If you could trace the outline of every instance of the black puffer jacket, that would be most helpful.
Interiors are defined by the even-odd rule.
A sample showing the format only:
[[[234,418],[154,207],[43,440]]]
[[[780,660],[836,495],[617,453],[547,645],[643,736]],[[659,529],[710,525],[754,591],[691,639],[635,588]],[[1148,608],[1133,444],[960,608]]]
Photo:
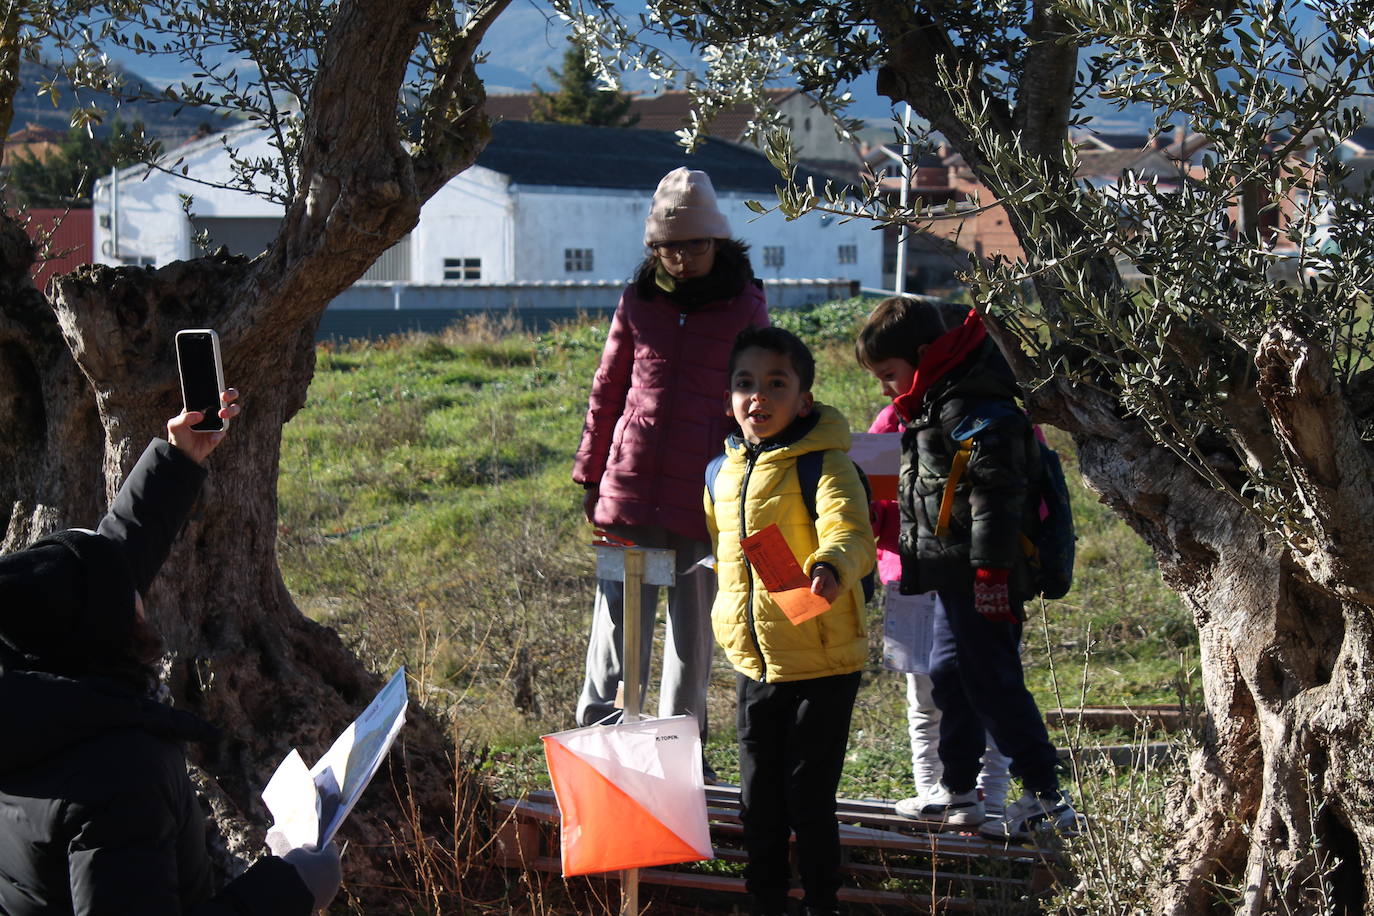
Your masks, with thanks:
[[[0,678],[0,771],[0,912],[10,916],[126,914],[220,916],[306,916],[314,899],[289,863],[267,856],[212,898],[206,847],[206,824],[187,773],[180,742],[207,738],[213,731],[194,716],[147,699],[121,680],[97,677],[69,678],[44,672],[6,669]]]
[[[0,912],[9,916],[107,915],[307,916],[314,899],[290,864],[268,855],[213,897],[206,847],[206,822],[187,774],[181,742],[206,738],[214,731],[199,718],[148,699],[135,662],[122,660],[111,649],[132,627],[133,587],[146,590],[190,510],[205,472],[166,442],[155,441],[139,460],[96,533],[70,531],[0,560]]]
[[[899,482],[899,500],[902,519],[900,550],[903,559],[902,592],[911,593],[933,589],[971,594],[973,568],[1010,569],[1009,583],[1012,600],[1023,600],[1031,594],[1030,571],[1020,544],[1020,531],[1032,529],[1040,476],[1039,449],[1030,421],[1015,403],[1020,391],[1008,365],[990,337],[928,390],[920,411],[907,425],[902,437],[903,454]],[[974,441],[971,457],[957,485],[948,535],[941,539],[934,534],[944,491],[958,445],[953,433],[972,417],[986,419]]]

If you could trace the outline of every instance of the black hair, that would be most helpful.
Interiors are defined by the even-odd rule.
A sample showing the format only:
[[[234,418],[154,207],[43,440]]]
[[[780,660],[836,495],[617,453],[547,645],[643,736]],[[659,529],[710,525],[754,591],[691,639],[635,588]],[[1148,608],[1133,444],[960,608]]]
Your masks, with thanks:
[[[641,299],[649,300],[657,296],[666,296],[677,305],[691,309],[706,303],[736,297],[754,277],[754,272],[748,254],[749,244],[737,239],[715,239],[715,259],[710,273],[703,277],[681,281],[674,293],[666,293],[657,286],[656,281],[659,259],[650,249],[637,269],[632,282]]]
[[[793,333],[775,326],[763,327],[751,326],[739,332],[735,339],[730,355],[728,373],[733,377],[739,355],[745,350],[757,347],[788,357],[799,378],[801,392],[810,392],[815,380],[815,362],[814,357],[807,345]]]
[[[918,362],[917,349],[934,341],[957,324],[950,324],[947,314],[948,307],[940,303],[906,297],[890,297],[881,301],[869,315],[859,333],[855,345],[855,356],[862,366],[871,367],[886,360],[896,358],[903,359],[914,365]]]

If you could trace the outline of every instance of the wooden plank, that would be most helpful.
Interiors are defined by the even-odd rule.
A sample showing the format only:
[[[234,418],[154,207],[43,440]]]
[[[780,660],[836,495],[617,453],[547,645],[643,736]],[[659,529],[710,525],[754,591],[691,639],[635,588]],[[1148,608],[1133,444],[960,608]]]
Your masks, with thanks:
[[[1059,855],[1055,850],[1031,845],[1009,845],[1004,842],[984,838],[968,827],[948,826],[929,821],[907,818],[894,813],[891,802],[875,799],[837,799],[837,816],[842,822],[867,827],[881,828],[906,834],[938,834],[945,837],[960,836],[970,838],[969,850],[987,849],[989,855],[999,858],[1031,857],[1058,861]],[[738,806],[738,789],[733,787],[708,787],[708,803]]]
[[[968,912],[977,910],[981,905],[980,901],[953,897],[905,894],[901,892],[850,887],[841,887],[837,895],[842,902],[872,905],[902,907],[923,912]],[[745,894],[743,878],[733,876],[652,868],[638,870],[639,883],[685,888],[705,892]],[[540,857],[525,863],[527,868],[553,874],[561,874],[561,861],[553,857]],[[578,877],[599,879],[614,883],[620,880],[621,872],[614,871]],[[789,895],[799,899],[803,893],[800,888],[792,888]]]
[[[842,845],[955,858],[982,858],[1058,862],[1060,857],[1052,850],[985,839],[973,834],[954,832],[929,832],[903,833],[886,825],[882,829],[841,823],[840,834]],[[524,799],[507,799],[497,803],[498,810],[507,811],[519,810],[522,815],[550,823],[558,823],[557,807],[539,800],[538,793],[532,793]],[[736,809],[708,807],[708,817],[711,821],[713,836],[737,837],[743,834]]]
[[[845,863],[844,871],[855,876],[878,880],[895,879],[966,885],[971,888],[979,886],[1009,886],[1029,888],[1032,882],[1028,873],[1020,877],[987,875],[969,871],[953,871],[924,868],[914,868],[882,864],[851,863]]]
[[[518,812],[512,812],[514,816],[501,823],[496,832],[494,839],[494,856],[502,864],[519,863],[540,857],[543,851],[541,847],[541,832],[538,824],[518,817]]]
[[[842,899],[852,902],[940,912],[967,911],[984,907],[997,898],[999,888],[1022,897],[1039,895],[1063,877],[1049,862],[1028,856],[1028,850],[992,843],[962,834],[904,834],[890,830],[841,824],[841,841],[847,849],[864,848],[896,855],[930,856],[931,867],[908,867],[895,862],[857,863],[849,861],[842,866],[845,874],[856,883],[891,879],[912,881],[947,892],[937,896],[910,894],[899,891],[850,886],[841,891]],[[558,814],[550,793],[534,794],[525,798],[503,800],[496,806],[509,816],[498,834],[492,863],[513,868],[528,868],[561,874],[561,863],[556,854]],[[743,880],[733,876],[690,871],[642,869],[642,882],[744,894]],[[748,860],[743,850],[719,843],[742,836],[736,813],[725,808],[734,821],[713,824],[713,858],[729,863]],[[977,863],[999,858],[1014,863],[1017,874],[998,876],[975,873]],[[960,868],[937,867],[937,861],[959,861]],[[618,880],[618,874],[606,873],[606,880]],[[949,893],[957,887],[964,896]]]
[[[1060,725],[1071,727],[1080,724],[1086,727],[1104,729],[1113,727],[1134,728],[1143,723],[1167,732],[1181,731],[1187,724],[1182,707],[1170,704],[1142,704],[1138,705],[1086,705],[1078,707],[1049,709],[1045,711],[1046,725]]]

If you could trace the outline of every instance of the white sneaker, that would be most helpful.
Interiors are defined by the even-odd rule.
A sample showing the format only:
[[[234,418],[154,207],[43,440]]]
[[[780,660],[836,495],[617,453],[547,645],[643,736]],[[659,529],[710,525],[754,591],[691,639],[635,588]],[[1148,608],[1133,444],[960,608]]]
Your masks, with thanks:
[[[945,825],[960,826],[971,826],[979,824],[986,820],[986,815],[979,791],[975,788],[969,792],[955,793],[941,782],[924,794],[898,801],[894,807],[896,813],[904,817]]]
[[[994,839],[1020,841],[1030,839],[1034,834],[1042,832],[1053,832],[1063,836],[1077,836],[1082,830],[1081,817],[1072,807],[1067,795],[1060,792],[1053,798],[1043,798],[1027,791],[1015,802],[1008,807],[1003,817],[999,819],[986,821],[979,826],[979,834]]]

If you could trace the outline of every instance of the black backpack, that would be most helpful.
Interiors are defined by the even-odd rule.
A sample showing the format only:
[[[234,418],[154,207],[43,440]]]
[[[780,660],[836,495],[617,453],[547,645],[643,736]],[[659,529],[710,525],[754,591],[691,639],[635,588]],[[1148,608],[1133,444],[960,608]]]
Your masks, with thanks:
[[[1076,536],[1069,493],[1060,455],[1037,438],[1041,468],[1038,493],[1041,511],[1029,530],[1019,532],[1020,543],[1031,569],[1034,592],[1029,597],[1041,596],[1051,600],[1064,597],[1072,587],[1076,544]],[[970,456],[974,439],[1001,411],[994,408],[978,416],[970,416],[951,434],[960,443],[947,479],[935,534],[942,537],[946,533],[956,487]]]
[[[822,470],[824,451],[813,451],[802,454],[795,462],[802,497],[809,515],[813,521],[817,519],[816,495]],[[715,501],[715,481],[727,456],[722,452],[709,462],[705,474],[706,487],[713,504]],[[876,562],[874,568],[860,579],[865,603],[871,601],[876,589]],[[872,489],[866,474],[855,462],[854,467],[864,488],[867,503],[872,504]]]
[[[1031,566],[1037,593],[1047,599],[1063,598],[1072,588],[1076,545],[1076,536],[1068,488],[1059,453],[1039,442],[1042,472],[1040,490],[1042,516],[1037,530],[1030,537],[1023,531],[1020,536],[1023,549]]]

